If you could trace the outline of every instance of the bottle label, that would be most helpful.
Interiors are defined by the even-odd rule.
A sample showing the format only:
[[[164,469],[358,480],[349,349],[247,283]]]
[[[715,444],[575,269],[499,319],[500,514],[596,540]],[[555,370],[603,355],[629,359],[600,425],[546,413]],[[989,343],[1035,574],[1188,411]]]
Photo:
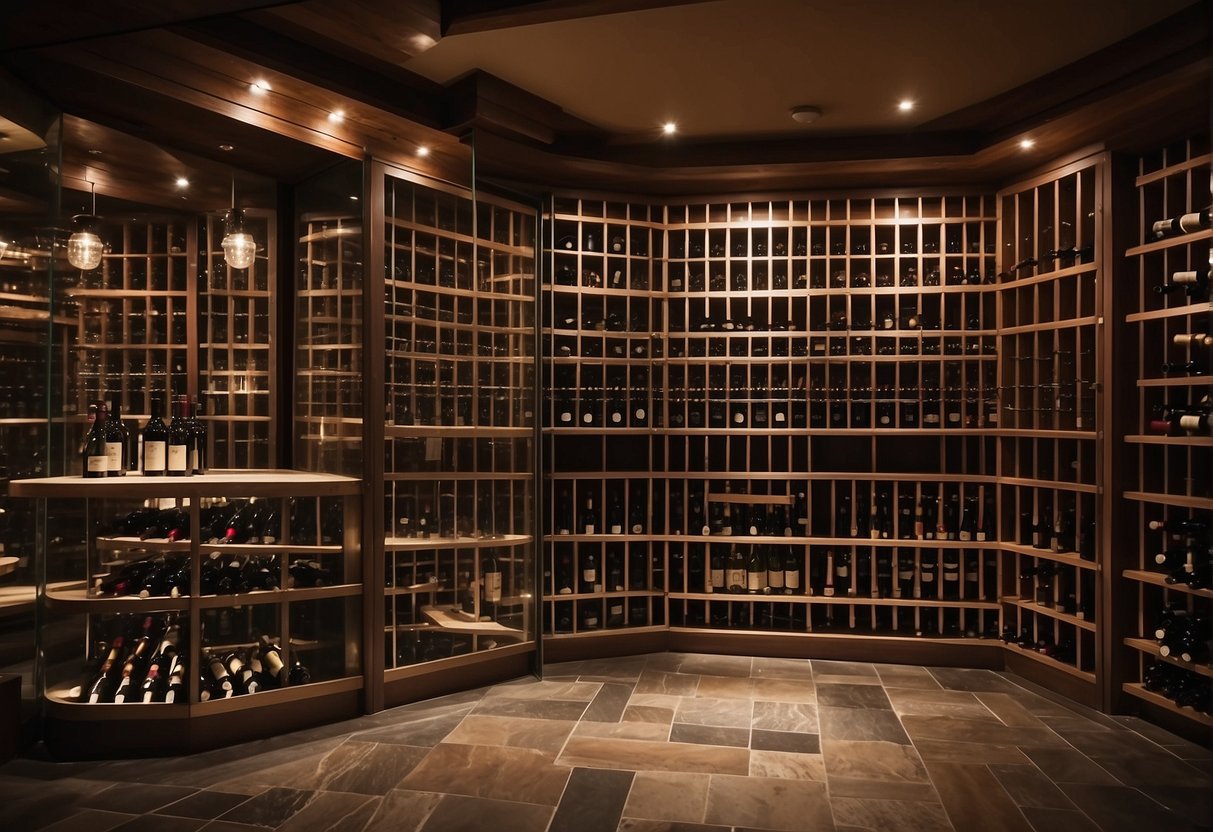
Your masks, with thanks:
[[[780,589],[784,588],[785,584],[784,572],[780,569],[768,570],[768,585],[773,589]]]
[[[565,411],[560,412],[560,421],[564,423],[568,423],[572,421],[572,416],[571,412]]]
[[[787,589],[791,589],[795,590],[800,588],[800,570],[785,570],[784,577],[784,585]]]
[[[106,442],[105,445],[108,471],[122,471],[123,442]]]
[[[584,527],[584,534],[589,535],[595,535],[595,526],[592,524],[586,524]]]
[[[583,582],[592,586],[596,583],[597,577],[597,573],[596,569],[591,568],[587,569],[583,569]]]
[[[764,572],[749,572],[747,575],[747,589],[752,592],[757,592],[763,590],[763,582]]]
[[[643,525],[638,523],[632,525],[631,530],[631,534],[643,534]]]
[[[723,589],[725,584],[725,571],[722,569],[712,569],[710,572],[710,583],[708,586],[712,589]]]
[[[144,441],[143,446],[143,470],[149,474],[161,474],[165,471],[166,459],[166,443],[162,441]]]
[[[623,414],[618,411],[612,411],[611,416],[611,420],[613,424],[620,424],[623,420]]]
[[[86,458],[86,469],[88,473],[96,473],[105,474],[109,469],[109,460],[108,456],[102,455],[91,455]]]
[[[849,566],[844,565],[840,565],[836,567],[836,573],[839,578],[845,578],[849,577]]]
[[[623,529],[622,525],[618,524],[612,524],[610,528],[610,534],[623,534]]]
[[[727,582],[729,587],[742,587],[746,585],[746,581],[745,572],[740,569],[729,569],[727,575]]]
[[[586,628],[593,628],[598,626],[598,615],[587,615],[583,620],[583,626]]]
[[[922,575],[921,579],[923,583],[929,583],[935,581],[935,576],[933,572],[924,571]]]
[[[188,459],[187,446],[182,444],[178,445],[170,444],[168,447],[168,470],[175,472],[183,472],[187,471]]]
[[[497,603],[501,600],[502,590],[502,572],[487,572],[482,575],[483,595],[483,601],[490,603]]]

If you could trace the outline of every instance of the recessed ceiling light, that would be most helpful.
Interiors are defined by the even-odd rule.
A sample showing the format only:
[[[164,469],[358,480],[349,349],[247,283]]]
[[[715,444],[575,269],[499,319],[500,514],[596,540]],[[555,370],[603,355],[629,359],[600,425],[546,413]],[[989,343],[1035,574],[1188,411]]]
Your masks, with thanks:
[[[792,108],[790,112],[793,120],[801,124],[809,124],[814,122],[821,117],[822,112],[819,107],[807,105],[800,105]]]
[[[224,152],[230,152],[234,150],[234,146],[230,144],[218,144],[218,149]]]
[[[355,195],[350,195],[349,199],[352,201],[359,201],[359,196]]]
[[[87,151],[88,154],[94,156],[98,156],[102,155],[102,151],[94,148]]]
[[[898,102],[898,109],[903,112],[907,112],[913,110],[915,105],[914,101],[908,99],[904,99]]]
[[[271,90],[269,83],[260,79],[253,81],[249,86],[251,92],[258,94],[262,94]]]
[[[344,119],[344,112],[341,110],[334,110],[328,114],[328,120],[333,123],[341,123]]]
[[[430,151],[429,146],[422,145],[417,147],[416,152],[418,156],[424,157],[429,155]]]
[[[176,178],[175,183],[178,188],[183,188],[188,187],[189,183],[188,179],[183,176]]]
[[[677,124],[672,121],[667,121],[662,125],[662,130],[665,135],[673,135],[677,130]]]
[[[1027,150],[1033,148],[1036,144],[1035,140],[1028,138],[1023,138],[1019,144],[1022,150]]]

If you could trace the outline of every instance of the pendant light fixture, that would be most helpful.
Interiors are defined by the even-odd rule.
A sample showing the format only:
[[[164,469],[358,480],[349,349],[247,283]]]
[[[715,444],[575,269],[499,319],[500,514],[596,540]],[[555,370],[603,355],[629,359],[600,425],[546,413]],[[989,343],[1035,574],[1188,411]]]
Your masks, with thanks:
[[[95,183],[89,182],[92,195],[92,213],[77,215],[72,218],[76,229],[70,236],[67,243],[67,259],[73,267],[87,271],[97,268],[100,264],[104,249],[104,245],[97,231],[100,221],[96,214]]]
[[[245,230],[243,210],[236,208],[236,197],[235,176],[233,172],[232,183],[232,206],[225,219],[225,235],[221,244],[227,264],[234,269],[247,269],[253,264],[256,253],[256,244],[251,234]]]

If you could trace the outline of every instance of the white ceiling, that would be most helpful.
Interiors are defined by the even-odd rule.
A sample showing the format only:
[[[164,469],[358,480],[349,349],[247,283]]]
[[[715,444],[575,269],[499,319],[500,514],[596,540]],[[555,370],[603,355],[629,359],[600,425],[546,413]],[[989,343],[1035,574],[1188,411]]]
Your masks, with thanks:
[[[875,133],[905,130],[1016,87],[1126,37],[1188,5],[1190,0],[793,0],[716,0],[709,2],[448,36],[406,64],[407,68],[442,84],[480,68],[563,107],[567,112],[615,134],[651,136],[665,120],[677,121],[680,136],[733,138],[796,134]],[[825,115],[811,127],[797,125],[787,112],[801,103],[820,106]],[[904,97],[918,105],[906,115],[895,105]]]

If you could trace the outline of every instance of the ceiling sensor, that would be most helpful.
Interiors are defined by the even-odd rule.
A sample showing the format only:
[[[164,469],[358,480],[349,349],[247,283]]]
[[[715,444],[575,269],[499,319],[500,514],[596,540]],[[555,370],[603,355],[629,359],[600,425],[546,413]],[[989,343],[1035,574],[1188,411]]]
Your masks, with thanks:
[[[798,123],[805,124],[811,124],[821,117],[822,113],[821,108],[814,106],[803,105],[794,107],[790,111],[792,119]]]

